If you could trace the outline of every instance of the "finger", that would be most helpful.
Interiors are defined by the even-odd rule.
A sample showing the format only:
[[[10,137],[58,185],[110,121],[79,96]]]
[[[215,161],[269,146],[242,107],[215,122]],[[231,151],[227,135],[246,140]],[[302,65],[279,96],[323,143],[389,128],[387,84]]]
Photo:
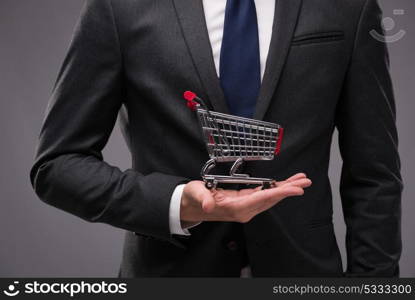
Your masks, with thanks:
[[[262,189],[262,185],[254,189],[243,189],[239,191],[231,190],[224,190],[214,196],[217,204],[226,205],[232,202],[239,202],[243,201],[245,196],[248,196],[254,193],[260,192]],[[289,182],[285,182],[285,183],[275,187],[267,190],[272,191],[277,188],[288,186],[294,186],[302,188],[310,187],[312,183],[310,179],[304,177],[305,174],[298,174],[294,176],[293,175],[292,179],[297,178],[297,179]],[[263,197],[267,197],[266,194],[261,194]]]
[[[304,190],[302,188],[294,186],[286,186],[288,187],[284,187],[284,190],[280,196],[273,198],[270,199],[266,201],[259,202],[257,206],[251,207],[253,208],[249,211],[255,215],[256,215],[265,211],[269,209],[285,199],[291,197],[296,196],[300,196],[304,194]]]
[[[280,184],[285,184],[285,183],[294,181],[300,179],[305,178],[307,177],[305,173],[298,173],[294,175],[283,181],[278,181],[276,182],[277,186],[282,185]]]
[[[266,202],[272,203],[276,204],[275,203],[280,201],[288,197],[299,196],[303,195],[304,191],[302,187],[294,185],[284,185],[284,186],[277,188],[271,189],[267,195],[263,195],[262,197],[265,198]]]
[[[302,178],[304,179],[298,179],[294,181],[288,182],[282,185],[283,186],[297,186],[302,188],[306,188],[311,186],[312,185],[312,181],[311,180],[307,178]]]
[[[222,190],[220,194],[221,194],[221,196],[228,198],[233,198],[248,195],[253,193],[258,190],[256,189],[252,189],[253,188],[249,189],[233,190]]]
[[[294,196],[298,196],[303,195],[304,191],[301,187],[288,185],[284,186],[259,191],[247,196],[238,197],[237,201],[235,201],[235,206],[239,209],[246,209],[251,210],[249,209],[259,207],[265,202],[270,202],[275,203],[287,197]]]
[[[285,180],[288,182],[294,181],[298,179],[307,178],[306,174],[304,173],[298,173],[292,176]]]

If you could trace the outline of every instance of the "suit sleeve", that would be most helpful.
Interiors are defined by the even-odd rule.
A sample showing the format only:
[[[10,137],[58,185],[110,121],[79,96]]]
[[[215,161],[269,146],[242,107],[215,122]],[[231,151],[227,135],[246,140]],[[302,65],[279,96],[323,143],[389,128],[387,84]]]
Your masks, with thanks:
[[[354,276],[391,277],[399,275],[399,261],[401,253],[401,204],[402,182],[400,172],[400,160],[398,152],[398,139],[396,125],[396,112],[393,92],[389,69],[389,60],[386,44],[372,37],[371,30],[382,33],[382,12],[376,0],[368,0],[363,8],[355,39],[354,49],[345,83],[343,95],[338,107],[336,121],[339,134],[339,144],[343,162],[340,190],[345,221],[347,227],[346,242],[348,264],[346,276]]]
[[[186,178],[159,173],[142,174],[132,169],[123,171],[103,161],[102,150],[106,144],[115,124],[123,99],[123,68],[122,57],[115,19],[112,10],[111,3],[107,0],[92,0],[86,2],[67,55],[56,82],[41,131],[35,162],[31,170],[30,179],[37,194],[44,202],[91,222],[100,222],[148,236],[170,240],[169,219],[169,207],[171,195],[178,184],[185,182]]]

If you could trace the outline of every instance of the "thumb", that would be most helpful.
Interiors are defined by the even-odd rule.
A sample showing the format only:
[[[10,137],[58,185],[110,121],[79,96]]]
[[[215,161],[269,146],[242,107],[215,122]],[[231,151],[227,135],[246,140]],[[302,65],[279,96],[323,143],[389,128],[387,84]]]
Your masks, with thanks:
[[[209,191],[207,191],[202,193],[200,199],[202,204],[202,208],[205,213],[210,213],[214,210],[215,206],[215,200],[211,192]]]

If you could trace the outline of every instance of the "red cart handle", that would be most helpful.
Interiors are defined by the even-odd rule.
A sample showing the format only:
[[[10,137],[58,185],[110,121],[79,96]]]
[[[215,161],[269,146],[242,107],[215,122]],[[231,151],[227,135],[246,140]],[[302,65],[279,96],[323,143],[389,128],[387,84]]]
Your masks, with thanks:
[[[274,153],[276,155],[278,155],[279,154],[281,150],[281,146],[283,138],[284,133],[284,129],[285,128],[281,127],[277,130],[279,130],[278,135],[277,141],[276,143],[276,147]]]
[[[185,91],[183,95],[185,100],[187,101],[187,105],[192,111],[196,110],[196,108],[198,104],[207,109],[207,108],[202,99],[197,96],[194,92],[190,91]]]

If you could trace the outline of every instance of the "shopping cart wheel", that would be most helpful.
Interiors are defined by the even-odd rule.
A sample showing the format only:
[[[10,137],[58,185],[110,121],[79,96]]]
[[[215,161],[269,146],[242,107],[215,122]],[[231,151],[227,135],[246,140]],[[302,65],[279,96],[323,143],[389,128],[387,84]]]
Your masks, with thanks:
[[[263,182],[262,189],[263,190],[270,189],[271,187],[271,183],[269,182]]]
[[[207,180],[205,183],[205,187],[208,189],[213,189],[217,187],[217,182],[214,180]]]

